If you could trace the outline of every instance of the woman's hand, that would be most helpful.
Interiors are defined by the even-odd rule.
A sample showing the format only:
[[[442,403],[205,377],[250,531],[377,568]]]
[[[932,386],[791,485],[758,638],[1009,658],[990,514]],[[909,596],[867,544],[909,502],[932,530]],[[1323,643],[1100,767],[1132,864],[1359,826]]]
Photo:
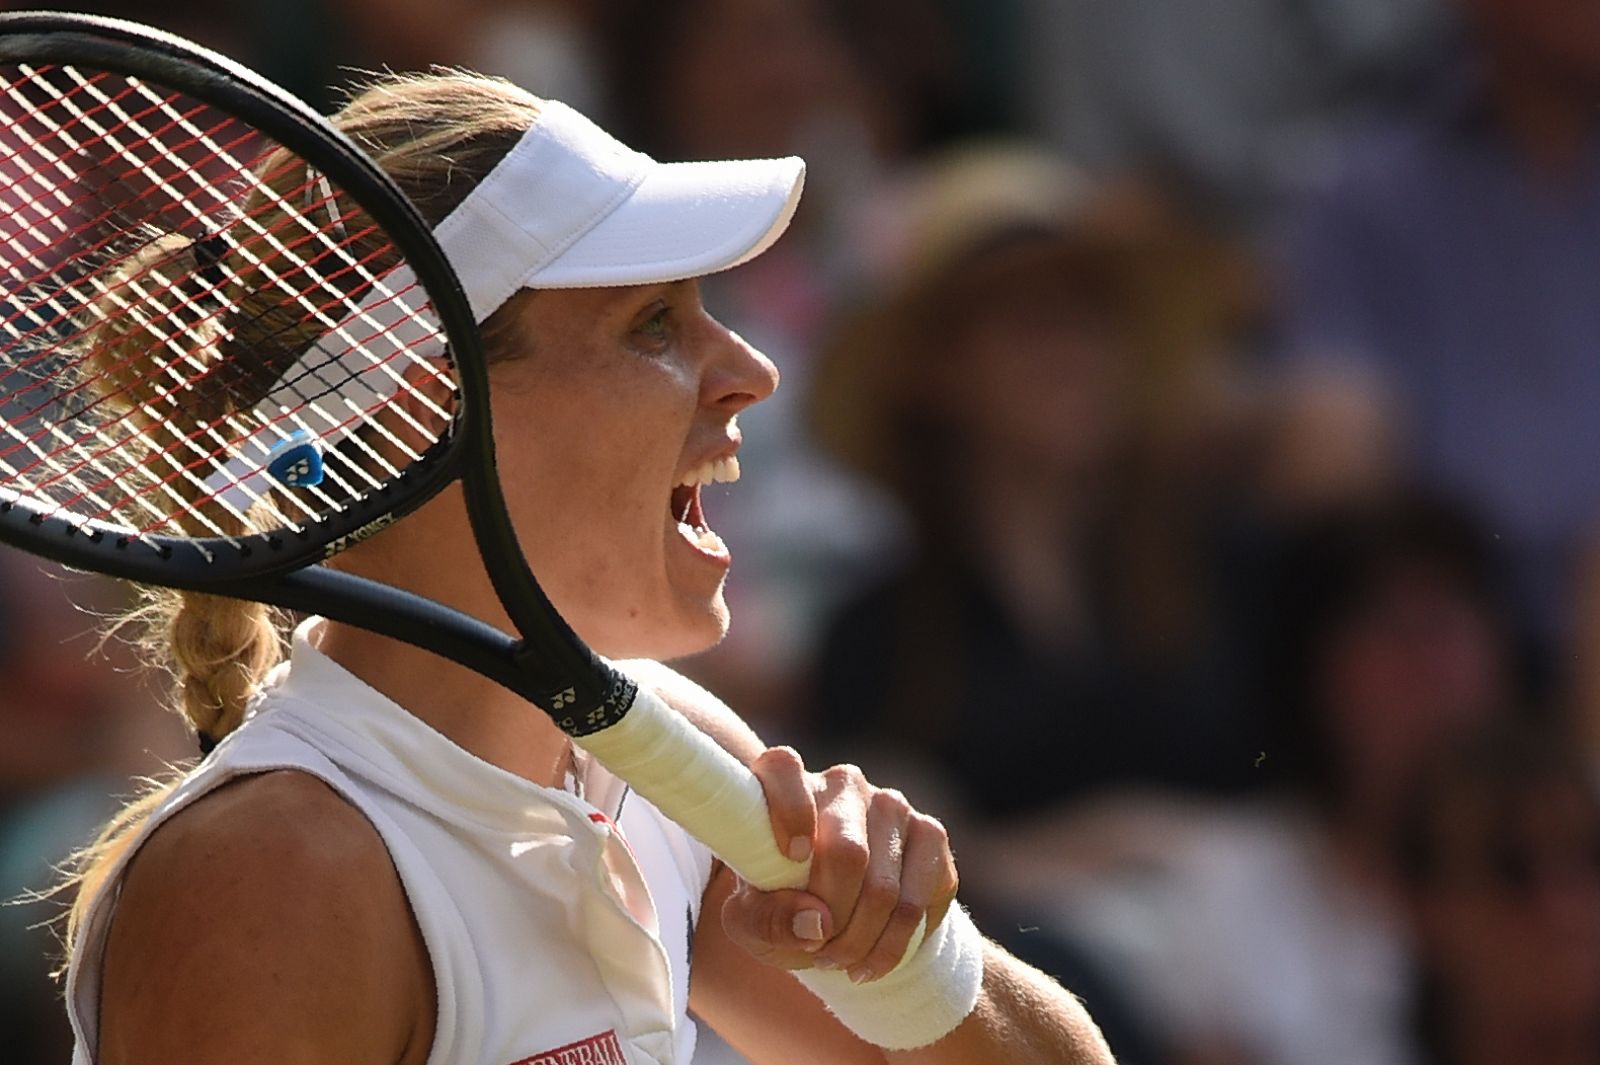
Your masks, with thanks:
[[[763,786],[776,839],[792,859],[812,858],[811,877],[806,889],[764,893],[742,883],[723,906],[722,921],[728,936],[759,960],[776,967],[842,969],[858,982],[883,976],[898,964],[923,918],[929,933],[938,925],[956,894],[958,878],[946,831],[938,821],[915,810],[900,792],[874,787],[855,766],[836,766],[819,773],[807,772],[799,755],[788,747],[767,748],[750,766]]]

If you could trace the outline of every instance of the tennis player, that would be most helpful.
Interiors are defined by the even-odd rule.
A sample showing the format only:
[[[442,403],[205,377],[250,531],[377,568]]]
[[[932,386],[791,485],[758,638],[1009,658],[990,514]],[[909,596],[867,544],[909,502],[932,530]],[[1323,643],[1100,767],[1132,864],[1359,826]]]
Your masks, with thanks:
[[[260,606],[191,594],[174,597],[155,631],[207,756],[193,771],[123,812],[85,859],[71,924],[68,996],[79,1065],[230,1062],[308,1065],[687,1065],[695,1049],[691,1009],[756,1063],[1108,1063],[1110,1053],[1075,998],[982,938],[955,900],[956,870],[942,826],[847,766],[810,774],[793,750],[769,748],[712,696],[650,660],[630,668],[757,772],[783,849],[814,864],[808,890],[758,893],[569,742],[548,718],[474,672],[362,630],[313,618],[285,638]],[[386,79],[354,99],[337,118],[441,231],[474,308],[484,312],[501,477],[524,550],[556,606],[589,645],[613,659],[669,659],[715,644],[729,623],[721,589],[731,558],[701,508],[701,485],[737,479],[738,414],[777,387],[771,362],[706,314],[694,279],[754,257],[786,228],[804,172],[799,159],[660,165],[629,151],[575,111],[486,78],[448,74]],[[340,554],[336,564],[508,626],[472,546],[459,493],[451,489],[399,524]],[[97,339],[133,367],[161,346],[123,322]],[[206,256],[166,238],[151,246],[164,263],[205,270]]]

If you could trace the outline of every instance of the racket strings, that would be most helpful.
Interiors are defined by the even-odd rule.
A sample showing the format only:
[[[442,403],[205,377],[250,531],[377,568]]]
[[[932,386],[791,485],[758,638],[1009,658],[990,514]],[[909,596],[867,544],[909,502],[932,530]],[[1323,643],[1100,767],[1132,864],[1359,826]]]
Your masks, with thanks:
[[[96,367],[95,373],[82,375],[75,385],[53,398],[65,399],[90,388],[94,393],[90,406],[78,413],[88,413],[94,406],[111,405],[138,383],[136,377],[109,391],[104,379],[118,377],[142,356],[134,351],[114,360],[107,353],[112,341],[103,335],[82,350],[81,362]],[[189,294],[180,285],[162,278],[178,305],[164,310],[161,317],[179,327],[177,332],[216,329],[228,305],[218,294],[222,285],[205,281],[205,291]],[[174,352],[171,360],[151,364],[161,373],[172,373],[178,361],[192,363],[198,376],[178,382],[193,388],[202,406],[209,406],[206,393],[214,387],[227,391],[229,386],[210,382],[206,379],[240,372],[224,363],[200,364],[192,351],[178,346],[176,336],[157,336]],[[141,302],[150,303],[152,294],[140,284],[153,267],[124,270],[111,285],[88,278],[98,291],[98,299],[111,302],[117,312],[142,314]],[[102,334],[112,316],[92,301],[80,327],[60,339],[63,347],[91,337],[98,329]],[[30,385],[10,386],[11,397],[15,400],[41,388],[45,381]],[[193,318],[184,319],[185,309],[197,312]],[[0,374],[0,387],[6,387],[6,374]],[[179,242],[184,251],[192,246],[186,241]],[[24,417],[38,412],[36,408],[24,411]],[[185,271],[185,277],[196,272],[193,266]],[[142,323],[154,330],[154,320]],[[17,369],[26,368],[26,360]]]
[[[316,200],[310,201],[306,206],[310,208],[327,206],[331,212],[334,206],[331,194],[331,187],[324,177],[316,175],[314,179],[308,180],[304,186],[308,192],[314,189],[322,190],[323,195]],[[324,279],[330,282],[351,269],[359,270],[368,261],[380,253],[381,249],[359,260],[346,258],[347,265]],[[274,332],[259,338],[269,344],[286,330],[292,328],[292,324],[280,327]],[[127,287],[135,282],[135,278],[127,277],[105,291],[113,294],[118,288]],[[325,314],[337,304],[338,300],[329,300],[316,309]],[[287,246],[287,251],[297,251],[296,245],[312,238],[308,234]],[[328,254],[326,251],[306,261],[313,265]],[[357,343],[367,342],[374,334],[369,334],[355,339]],[[354,235],[358,239],[373,229],[369,226],[368,230],[358,232]],[[342,229],[342,224],[336,215],[332,215],[335,225]],[[80,335],[95,326],[91,324],[79,330]],[[285,220],[273,228],[282,228],[289,220]],[[285,381],[286,385],[294,386],[296,380]],[[395,293],[396,297],[402,295],[409,289]],[[20,334],[24,339],[32,334]],[[309,372],[300,375],[308,376]],[[4,375],[0,375],[1,382]]]
[[[41,157],[42,167],[21,167],[29,184],[38,186],[63,204],[71,204],[61,191],[46,184],[39,173],[45,166],[70,174],[59,158],[41,150],[41,142],[36,138],[31,142],[25,142],[9,153],[0,163],[23,160],[23,150],[31,148]],[[112,513],[117,509],[101,497],[97,489],[104,485],[87,485],[75,475],[85,462],[81,460],[74,465],[58,471],[51,481],[67,483],[75,492],[73,500],[91,499],[98,505],[102,516]],[[15,339],[29,339],[51,324],[51,319],[37,312],[40,303],[50,308],[58,318],[65,317],[65,307],[53,296],[48,296],[31,307],[25,305],[18,310],[39,323],[25,334],[14,328],[8,330]],[[35,273],[21,279],[29,286],[35,285],[51,273],[49,266],[37,256],[13,245],[11,250],[26,262],[38,268]],[[31,116],[60,135],[75,149],[82,150],[85,142],[71,135],[65,125],[53,121],[48,114]],[[36,445],[44,432],[36,431],[29,436],[21,436],[13,429],[8,435],[20,438],[7,452],[13,452],[20,446],[25,446],[42,460],[48,461],[49,455],[41,452]],[[75,439],[63,434],[58,426],[46,421],[47,432],[63,450],[70,450],[81,444],[81,438]],[[13,218],[19,217],[26,208],[37,214],[43,210],[38,197],[25,197],[12,213]],[[133,95],[131,85],[112,97],[102,96],[96,107],[113,107],[116,100]],[[102,225],[113,208],[109,208],[88,222],[90,226]],[[14,101],[18,100],[17,81],[11,81],[7,86],[6,95]],[[46,243],[38,229],[29,224],[24,231],[35,236],[39,244]],[[90,81],[80,81],[72,92],[87,92],[93,87]],[[39,361],[40,355],[14,363],[27,369]],[[46,216],[58,232],[66,230],[61,220],[52,216]],[[69,122],[81,122],[88,114],[89,110],[79,109]],[[212,534],[220,531],[214,522],[208,520],[203,523]],[[40,412],[35,408],[24,412],[25,418]],[[94,250],[102,249],[110,241],[102,240]],[[131,167],[115,177],[120,178],[135,169]],[[75,412],[75,420],[81,420],[84,411]],[[16,473],[16,468],[6,461],[5,467]],[[8,272],[16,279],[17,271],[14,266]],[[14,322],[19,315],[8,316],[8,322]],[[174,494],[174,499],[181,503],[182,499]],[[136,279],[129,278],[131,284],[136,284]],[[33,390],[25,387],[22,392]],[[13,404],[18,397],[12,396]]]
[[[11,333],[15,339],[28,339],[34,334],[49,326],[49,320],[29,315],[27,305],[21,305],[19,309],[0,321],[0,327]],[[12,283],[16,290],[25,291],[28,287],[50,280],[53,276],[53,271],[43,268],[31,275],[14,277]],[[87,257],[99,255],[108,251],[110,244],[121,235],[114,232],[95,244],[83,248],[81,254]],[[84,222],[84,230],[104,226],[110,214],[118,208],[113,206],[107,208],[99,215]],[[37,323],[32,331],[20,332],[13,327],[16,319],[25,316],[35,317]],[[137,172],[135,167],[113,176],[113,181],[123,181]],[[256,135],[246,130],[233,143],[237,145]],[[21,153],[15,152],[8,156],[0,155],[0,167]],[[139,199],[147,196],[154,189],[139,193]],[[25,200],[23,205],[31,205],[30,201]]]
[[[212,324],[226,305],[214,298],[210,309],[189,319],[181,312],[195,307],[210,293],[190,294],[173,284],[169,290],[176,298],[177,306],[166,309],[161,316],[175,327],[170,335],[162,331],[156,321],[147,318],[138,323],[174,351],[171,359],[153,364],[159,372],[172,376],[177,385],[200,384],[218,367],[201,365],[191,351],[177,345],[181,334]],[[65,398],[91,387],[96,393],[89,405],[74,412],[78,419],[98,405],[112,405],[134,387],[135,381],[124,382],[115,388],[106,388],[105,378],[120,377],[137,355],[127,355],[119,360],[105,362],[105,349],[110,341],[105,339],[87,350],[85,363],[99,363],[97,372],[85,376],[59,396]],[[114,303],[114,310],[138,317],[143,313],[141,303],[150,304],[152,295],[140,284],[151,271],[159,268],[153,264],[146,269],[125,270],[117,283],[109,286],[97,284],[101,298]],[[89,323],[64,339],[70,342],[98,328],[104,332],[115,318],[92,302],[88,305],[93,314],[83,316]],[[98,426],[98,433],[138,412],[150,415],[149,402],[128,406],[125,412]],[[221,444],[214,452],[196,452],[202,459],[214,457],[231,443],[204,426],[183,442],[195,441],[204,430]],[[176,372],[179,361],[195,366],[198,376],[187,382]],[[81,459],[78,466],[105,456],[112,445],[107,445]],[[68,442],[76,447],[90,440],[95,434],[88,432]],[[33,385],[13,390],[14,398],[35,390]],[[76,472],[76,466],[58,472],[57,479]],[[24,418],[39,411],[34,408],[23,412]],[[82,492],[67,502],[75,503],[84,496]],[[134,289],[131,298],[123,290]],[[158,393],[157,399],[169,398]],[[49,487],[50,480],[39,487]]]
[[[186,446],[195,456],[182,466],[174,466],[162,483],[168,483],[181,476],[192,477],[196,469],[216,458],[247,435],[234,426],[237,436],[225,440],[205,425],[186,436],[174,440],[164,449],[167,457]],[[297,377],[286,378],[282,387],[297,394],[300,400],[297,406],[281,411],[281,418],[303,429],[302,413],[321,395],[330,390],[309,397],[299,393],[298,381],[313,373],[308,369]],[[357,437],[352,440],[362,453],[391,477],[398,475],[399,470],[363,440]],[[416,461],[421,455],[378,423],[373,428],[401,450],[409,460]],[[367,464],[355,463],[348,466],[369,488],[381,488],[384,482],[369,472]],[[335,427],[340,429],[353,428],[367,413],[356,406]],[[200,451],[196,445],[203,432],[222,443],[210,451]],[[401,406],[393,412],[415,430],[422,431],[421,424]],[[357,489],[335,469],[329,471],[342,490],[352,493]],[[376,339],[379,334],[373,333],[360,338],[362,343]],[[442,408],[429,402],[433,410],[442,414]],[[128,500],[124,499],[113,502],[113,508]],[[180,350],[177,358],[185,358],[188,354]],[[332,499],[313,492],[328,503]],[[100,458],[103,450],[90,458]],[[167,337],[169,343],[175,343],[174,338]],[[148,329],[153,323],[142,323]],[[78,502],[76,497],[68,503]]]
[[[45,518],[62,516],[98,535],[110,528],[128,539],[215,537],[238,545],[245,535],[296,532],[393,483],[446,435],[458,409],[453,375],[431,307],[378,226],[323,173],[230,116],[138,79],[75,68],[17,65],[0,76],[0,118],[11,120],[1,142],[0,232],[0,506],[21,499]],[[290,486],[261,474],[282,446],[308,440],[320,458],[324,479]]]

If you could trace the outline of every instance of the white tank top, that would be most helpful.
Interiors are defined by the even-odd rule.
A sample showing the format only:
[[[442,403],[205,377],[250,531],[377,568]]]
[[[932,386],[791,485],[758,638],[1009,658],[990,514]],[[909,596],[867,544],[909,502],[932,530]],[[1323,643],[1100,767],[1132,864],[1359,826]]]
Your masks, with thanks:
[[[695,1026],[686,1014],[690,940],[713,866],[710,852],[592,761],[583,769],[577,795],[532,784],[471,755],[335,664],[306,642],[307,625],[297,632],[290,663],[279,670],[245,722],[190,774],[152,817],[92,905],[69,966],[68,1007],[76,1038],[74,1065],[95,1062],[101,959],[125,864],[150,832],[166,818],[232,778],[273,769],[297,768],[327,783],[368,818],[387,845],[427,948],[438,998],[435,1041],[427,1065],[689,1065],[695,1047]]]

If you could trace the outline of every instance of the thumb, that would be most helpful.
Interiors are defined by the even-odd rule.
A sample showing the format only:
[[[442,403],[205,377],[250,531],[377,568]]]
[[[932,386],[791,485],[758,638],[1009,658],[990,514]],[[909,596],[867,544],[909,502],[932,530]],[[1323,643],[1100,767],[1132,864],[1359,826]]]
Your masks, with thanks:
[[[783,968],[805,968],[810,966],[810,955],[823,946],[832,934],[832,921],[826,905],[820,898],[800,890],[759,891],[742,882],[725,902],[721,914],[724,930],[733,941],[761,962]]]

